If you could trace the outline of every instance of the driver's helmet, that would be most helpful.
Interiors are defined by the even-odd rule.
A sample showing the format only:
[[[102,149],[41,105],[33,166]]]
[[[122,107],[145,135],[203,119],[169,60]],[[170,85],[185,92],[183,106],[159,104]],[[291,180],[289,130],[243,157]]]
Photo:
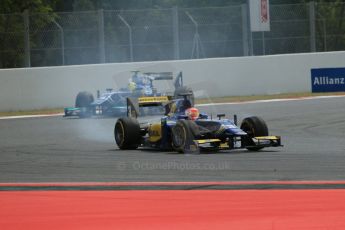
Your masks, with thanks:
[[[129,90],[134,91],[136,88],[136,83],[132,81],[130,82],[129,82],[128,86]]]
[[[185,115],[189,117],[187,118],[191,120],[196,120],[199,116],[199,110],[197,108],[193,107],[191,108],[190,108],[185,111]]]
[[[145,76],[142,75],[138,73],[135,73],[132,77],[132,81],[138,85],[144,85],[145,83]]]

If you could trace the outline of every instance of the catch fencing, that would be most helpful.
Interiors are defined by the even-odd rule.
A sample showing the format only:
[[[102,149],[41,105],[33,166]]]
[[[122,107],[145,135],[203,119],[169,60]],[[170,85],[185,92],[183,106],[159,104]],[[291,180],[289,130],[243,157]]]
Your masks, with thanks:
[[[83,64],[146,61],[190,59],[221,57],[232,57],[256,55],[333,51],[345,50],[345,30],[344,3],[328,3],[318,4],[311,2],[303,4],[270,5],[271,30],[266,32],[250,32],[248,20],[248,5],[238,5],[222,7],[190,8],[131,10],[116,11],[112,10],[103,10],[80,12],[70,12],[43,14],[33,13],[26,11],[21,14],[0,14],[0,68],[51,66]]]

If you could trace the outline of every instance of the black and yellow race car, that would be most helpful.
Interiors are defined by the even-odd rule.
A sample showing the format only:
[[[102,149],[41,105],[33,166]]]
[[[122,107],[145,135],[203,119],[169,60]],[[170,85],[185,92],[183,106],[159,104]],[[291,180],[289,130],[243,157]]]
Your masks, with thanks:
[[[255,116],[245,118],[241,123],[240,127],[237,126],[236,115],[233,120],[224,118],[225,114],[219,114],[216,119],[210,118],[207,114],[199,113],[197,108],[192,107],[192,103],[188,99],[186,94],[183,98],[171,100],[166,96],[153,98],[146,98],[135,101],[129,98],[127,100],[127,117],[119,118],[116,122],[114,130],[115,142],[121,150],[136,149],[139,147],[145,147],[154,148],[162,150],[173,150],[184,153],[189,152],[197,152],[200,150],[212,150],[210,151],[241,149],[246,149],[256,151],[266,147],[277,147],[282,146],[280,136],[269,136],[268,128],[263,119]],[[138,117],[141,109],[148,106],[153,106],[164,107],[166,115],[153,122],[149,121],[144,122]]]

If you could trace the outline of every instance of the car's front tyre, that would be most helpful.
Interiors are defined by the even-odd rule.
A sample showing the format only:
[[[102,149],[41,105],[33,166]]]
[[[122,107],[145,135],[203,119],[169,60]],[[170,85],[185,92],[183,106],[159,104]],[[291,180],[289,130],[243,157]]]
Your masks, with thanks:
[[[79,108],[88,107],[89,107],[92,102],[94,101],[94,97],[93,97],[92,93],[86,91],[82,91],[77,94],[75,102],[75,107]]]
[[[249,146],[251,147],[246,147],[248,150],[257,151],[263,148],[264,147],[255,147],[255,145],[251,138],[262,136],[267,136],[269,135],[268,128],[265,122],[262,118],[254,116],[252,117],[248,117],[243,120],[240,127],[243,131],[247,133],[247,136],[243,138],[243,139],[245,146]]]
[[[195,134],[195,129],[197,128],[194,122],[189,120],[178,120],[175,125],[172,129],[172,137],[171,135],[173,149],[178,152],[183,153],[191,151],[196,151],[197,147],[194,141],[196,135]]]

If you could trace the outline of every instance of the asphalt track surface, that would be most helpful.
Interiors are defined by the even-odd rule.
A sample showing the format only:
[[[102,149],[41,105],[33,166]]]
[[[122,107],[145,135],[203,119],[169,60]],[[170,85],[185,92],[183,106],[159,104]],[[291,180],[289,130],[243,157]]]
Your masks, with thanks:
[[[344,141],[345,125],[344,112],[345,98],[312,99],[311,100],[208,106],[201,109],[214,115],[218,113],[237,114],[240,120],[246,116],[257,115],[266,119],[272,135],[281,135],[285,146],[281,148],[269,148],[259,152],[249,152],[245,150],[213,153],[185,154],[145,150],[121,151],[116,148],[113,137],[114,118],[102,119],[68,119],[59,117],[0,120],[0,228],[8,230],[27,229],[217,229],[344,229],[345,147]]]
[[[0,120],[0,182],[94,182],[135,181],[289,181],[312,180],[343,180],[345,176],[345,97],[293,101],[239,104],[237,105],[217,105],[200,108],[204,112],[215,114],[224,112],[230,116],[237,114],[240,120],[248,116],[256,115],[262,117],[267,123],[271,134],[282,136],[283,148],[268,148],[258,152],[250,152],[246,150],[228,151],[215,153],[185,154],[146,150],[120,151],[114,143],[113,130],[116,118],[90,119],[74,119],[58,117]]]

